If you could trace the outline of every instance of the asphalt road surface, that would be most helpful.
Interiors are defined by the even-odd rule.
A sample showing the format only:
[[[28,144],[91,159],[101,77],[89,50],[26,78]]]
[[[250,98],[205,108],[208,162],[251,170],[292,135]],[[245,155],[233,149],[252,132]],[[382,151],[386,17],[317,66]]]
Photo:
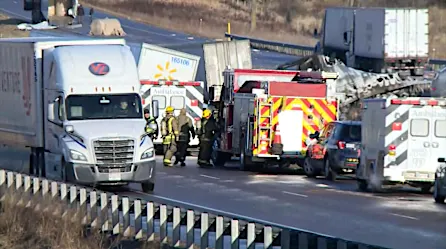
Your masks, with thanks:
[[[203,169],[196,166],[196,158],[188,158],[186,168],[176,167],[166,168],[161,165],[161,159],[159,156],[156,188],[153,195],[142,193],[139,184],[129,184],[129,191],[123,190],[123,195],[163,202],[181,201],[183,205],[191,204],[228,212],[325,234],[398,249],[446,249],[446,205],[436,205],[430,195],[423,195],[415,191],[395,189],[386,193],[376,194],[356,192],[355,180],[346,179],[331,183],[321,179],[312,180],[300,175],[273,175],[245,172],[232,169]],[[0,149],[0,167],[27,173],[27,152],[16,152],[4,147]],[[234,161],[233,166],[238,164]]]
[[[127,42],[135,43],[146,42],[152,44],[170,48],[199,56],[203,58],[202,44],[211,40],[185,34],[165,30],[155,27],[143,24],[124,18],[118,18],[123,28],[127,34],[126,37]],[[299,57],[268,51],[252,49],[251,57],[254,68],[274,69],[279,65],[299,58]],[[31,19],[31,13],[23,10],[23,5],[22,1],[14,0],[4,0],[0,2],[0,11],[12,17],[27,20]],[[62,30],[64,32],[56,31],[33,31],[33,36],[45,36],[52,35],[56,36],[77,35],[87,35],[89,31],[89,19],[86,15],[85,19],[85,25],[81,28],[72,30],[68,29]],[[204,61],[201,58],[198,70],[196,80],[205,81]],[[97,18],[117,18],[99,11],[95,11],[94,17]],[[42,0],[42,5],[47,7],[47,0]],[[84,13],[88,13],[89,9],[87,7]],[[223,39],[224,34],[221,35]]]

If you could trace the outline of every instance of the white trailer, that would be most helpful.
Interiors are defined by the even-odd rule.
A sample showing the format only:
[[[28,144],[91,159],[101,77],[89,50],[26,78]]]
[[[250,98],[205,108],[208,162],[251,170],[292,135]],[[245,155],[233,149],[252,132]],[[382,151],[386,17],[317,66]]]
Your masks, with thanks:
[[[324,54],[342,59],[349,66],[363,70],[378,73],[387,73],[398,72],[413,75],[423,75],[425,65],[428,61],[429,47],[429,15],[427,9],[408,9],[370,8],[328,8],[326,12],[323,29],[323,40],[322,47]]]
[[[208,43],[203,45],[204,58],[205,66],[207,89],[214,88],[214,98],[209,101],[220,101],[220,93],[225,80],[223,74],[224,71],[229,68],[236,69],[252,69],[252,63],[250,41],[248,40],[236,40],[232,41],[228,41]]]
[[[141,43],[140,52],[137,56],[138,73],[141,80],[145,80],[156,81],[161,80],[170,81],[174,80],[181,81],[195,81],[200,59],[201,57],[166,48],[145,43]],[[137,52],[139,49],[133,51]]]
[[[12,39],[0,39],[0,73],[1,77],[0,98],[0,143],[15,147],[31,147],[30,160],[30,172],[44,177],[57,178],[67,181],[91,185],[102,185],[106,184],[121,185],[131,182],[142,183],[143,190],[149,192],[153,190],[155,177],[155,161],[153,143],[145,134],[142,102],[139,93],[139,82],[136,64],[129,49],[123,39],[83,39],[76,40],[72,38],[17,38]]]
[[[360,163],[357,170],[358,187],[362,190],[366,190],[368,186],[378,190],[384,184],[402,183],[422,188],[423,191],[428,192],[432,186],[435,178],[435,173],[438,165],[437,160],[444,155],[446,148],[446,98],[410,98],[378,99],[364,99],[362,105],[362,143]]]

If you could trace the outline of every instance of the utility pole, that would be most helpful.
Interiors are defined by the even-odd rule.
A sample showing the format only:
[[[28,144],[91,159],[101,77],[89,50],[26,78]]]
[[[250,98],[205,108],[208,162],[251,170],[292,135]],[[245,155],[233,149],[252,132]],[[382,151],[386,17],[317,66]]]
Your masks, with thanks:
[[[251,0],[251,25],[250,29],[252,33],[256,28],[256,20],[257,4],[257,0]]]

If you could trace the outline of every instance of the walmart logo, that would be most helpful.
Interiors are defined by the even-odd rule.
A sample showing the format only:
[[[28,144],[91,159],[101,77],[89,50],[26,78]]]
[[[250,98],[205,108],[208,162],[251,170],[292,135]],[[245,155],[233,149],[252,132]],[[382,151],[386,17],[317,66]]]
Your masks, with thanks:
[[[163,66],[159,64],[157,65],[157,69],[160,71],[154,75],[155,79],[162,80],[174,80],[173,74],[178,70],[174,68],[170,69],[170,62],[166,62],[164,68]]]

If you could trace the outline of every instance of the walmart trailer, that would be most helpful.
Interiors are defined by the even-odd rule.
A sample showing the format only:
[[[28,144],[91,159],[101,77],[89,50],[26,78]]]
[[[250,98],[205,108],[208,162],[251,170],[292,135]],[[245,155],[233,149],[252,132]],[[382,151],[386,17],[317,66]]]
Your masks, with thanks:
[[[358,187],[362,190],[366,190],[369,186],[377,191],[383,184],[405,183],[420,188],[425,192],[429,191],[434,181],[438,158],[443,157],[446,150],[446,98],[397,98],[393,99],[367,99],[362,102],[362,145],[360,163],[357,172]]]

